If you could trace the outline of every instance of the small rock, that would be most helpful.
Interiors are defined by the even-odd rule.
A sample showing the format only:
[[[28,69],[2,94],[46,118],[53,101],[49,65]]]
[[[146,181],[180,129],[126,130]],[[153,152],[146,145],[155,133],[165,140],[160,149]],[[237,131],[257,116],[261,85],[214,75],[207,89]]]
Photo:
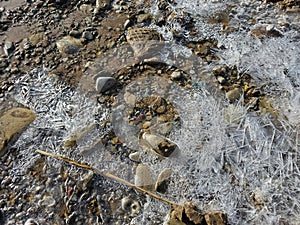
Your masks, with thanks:
[[[128,197],[124,197],[121,201],[121,206],[122,210],[126,211],[130,213],[130,216],[135,216],[139,213],[141,208],[139,202],[136,200],[134,200]]]
[[[165,193],[167,189],[168,183],[172,173],[172,170],[169,168],[165,168],[158,176],[157,180],[155,184],[155,190],[161,193]]]
[[[217,80],[220,84],[224,84],[226,80],[224,77],[220,76],[219,77],[218,75]]]
[[[81,33],[77,30],[71,30],[69,33],[69,35],[76,38],[80,38],[81,37]]]
[[[96,90],[100,93],[102,93],[114,87],[117,83],[115,79],[111,77],[98,77],[96,81]]]
[[[171,74],[171,78],[175,79],[176,80],[181,79],[183,75],[182,74],[180,71],[175,71]]]
[[[144,132],[146,133],[143,133],[141,138],[143,142],[142,141],[142,145],[143,143],[157,154],[161,156],[166,157],[170,156],[174,151],[177,147],[178,148],[176,144],[170,141],[165,138],[157,136],[158,135],[151,134]]]
[[[135,95],[129,92],[126,92],[124,95],[124,99],[127,105],[132,106],[134,106],[136,102],[136,98],[137,99]]]
[[[96,6],[95,13],[99,12],[100,10],[109,8],[110,6],[110,0],[96,0]]]
[[[83,38],[90,41],[94,39],[94,38],[93,34],[89,31],[84,31],[82,34],[82,38]]]
[[[107,48],[110,49],[114,47],[116,43],[116,42],[112,40],[113,41],[109,41],[107,45]]]
[[[137,16],[137,22],[140,23],[144,22],[149,21],[152,19],[152,15],[150,14],[141,14]]]
[[[14,44],[11,42],[5,42],[4,48],[4,52],[9,58],[11,56],[15,48]]]
[[[80,47],[82,47],[82,45],[79,39],[74,38],[70,36],[67,36],[56,42],[56,45],[58,49],[61,53],[70,54],[74,54],[78,52]]]
[[[44,34],[42,33],[36,33],[38,34],[34,34],[30,36],[29,40],[31,44],[31,45],[35,46],[43,40],[43,39]]]
[[[159,114],[160,114],[164,113],[167,109],[167,105],[168,105],[166,100],[164,98],[158,97],[152,97],[149,103],[153,110]]]
[[[130,154],[129,153],[129,157],[132,161],[136,162],[139,162],[140,158],[140,153],[139,152],[135,152]]]
[[[243,93],[243,90],[242,89],[237,87],[238,88],[235,88],[227,92],[226,95],[227,99],[231,102],[233,102],[237,100],[239,100]]]
[[[113,139],[112,137],[111,143],[115,145],[115,143],[116,145],[119,141],[118,137],[114,137]]]
[[[0,118],[0,155],[4,154],[6,149],[5,148],[7,143],[11,141],[26,128],[30,123],[34,121],[36,116],[35,116],[34,112],[28,109],[24,108],[12,108],[4,113]]]
[[[124,28],[127,29],[129,26],[131,22],[129,19],[127,19],[124,24]]]
[[[148,166],[145,164],[139,164],[136,169],[135,176],[135,185],[139,187],[141,187],[147,190],[153,190],[155,182],[154,183],[153,177]]]
[[[151,126],[151,122],[149,121],[147,121],[143,123],[142,127],[143,129],[147,129]]]
[[[205,220],[207,225],[227,225],[228,223],[227,219],[227,215],[225,213],[221,212],[209,212],[204,215]]]

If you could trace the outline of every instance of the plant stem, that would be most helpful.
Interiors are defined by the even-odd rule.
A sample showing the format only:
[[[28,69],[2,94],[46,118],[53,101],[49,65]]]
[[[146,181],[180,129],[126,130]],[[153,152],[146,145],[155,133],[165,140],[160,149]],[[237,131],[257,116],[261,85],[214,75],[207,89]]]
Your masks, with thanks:
[[[171,205],[172,207],[177,206],[179,205],[171,201],[153,193],[149,191],[135,185],[125,180],[110,173],[106,171],[101,171],[98,169],[87,164],[84,164],[68,158],[58,155],[51,153],[38,149],[35,151],[43,155],[58,159],[81,168],[93,171],[95,173],[107,178],[109,178],[132,188],[142,193],[150,196],[161,201]]]

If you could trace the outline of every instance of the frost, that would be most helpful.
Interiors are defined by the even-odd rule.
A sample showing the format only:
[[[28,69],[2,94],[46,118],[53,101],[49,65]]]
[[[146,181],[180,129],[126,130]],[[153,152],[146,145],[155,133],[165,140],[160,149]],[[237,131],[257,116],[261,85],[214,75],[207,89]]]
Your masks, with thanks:
[[[94,122],[93,112],[96,102],[77,92],[65,84],[53,75],[52,77],[48,77],[47,70],[43,68],[34,70],[23,77],[17,82],[15,98],[19,102],[33,110],[37,115],[36,120],[31,124],[30,128],[25,131],[16,143],[15,146],[21,149],[27,149],[23,153],[25,164],[32,163],[35,161],[27,159],[31,157],[34,157],[36,148],[40,148],[54,152],[60,153],[62,150],[63,142],[65,141],[81,129]],[[21,165],[19,169],[23,169]]]
[[[199,62],[199,72],[193,74],[193,92],[176,93],[179,89],[173,89],[173,103],[180,111],[181,127],[171,133],[170,139],[178,145],[181,150],[169,158],[163,160],[153,155],[141,152],[141,162],[147,164],[156,177],[164,168],[172,168],[173,174],[165,197],[178,203],[192,201],[205,211],[220,210],[227,212],[230,224],[300,224],[300,158],[299,154],[300,144],[300,58],[299,37],[296,31],[285,32],[283,37],[260,40],[249,35],[250,25],[246,25],[247,17],[261,18],[264,22],[273,21],[272,7],[268,12],[271,16],[259,15],[259,7],[265,7],[261,2],[255,3],[258,8],[248,8],[254,1],[238,1],[231,25],[237,25],[237,31],[229,35],[221,35],[220,25],[207,25],[203,19],[229,6],[221,1],[195,1],[177,0],[177,6],[171,5],[176,13],[182,11],[188,12],[196,21],[197,28],[201,37],[215,36],[224,49],[217,52],[221,59],[218,63],[205,66]],[[72,154],[62,148],[63,142],[83,127],[95,123],[95,108],[98,109],[99,122],[108,120],[110,111],[105,109],[98,103],[59,81],[48,77],[46,70],[34,70],[18,82],[17,100],[37,112],[38,116],[36,120],[27,131],[23,133],[16,144],[22,150],[23,166],[27,167],[35,156],[34,149],[39,148],[67,156]],[[234,105],[219,98],[212,89],[207,88],[206,81],[202,80],[202,72],[221,65],[237,65],[239,72],[244,71],[252,76],[256,85],[263,90],[279,113],[279,125],[275,124],[268,114],[263,115],[249,111],[240,101]],[[94,150],[80,157],[96,167],[107,170],[132,182],[134,177],[132,163],[127,158],[117,158],[107,153],[103,146],[95,145]],[[131,224],[161,224],[169,208],[156,200],[148,198],[141,213],[133,219]],[[180,23],[172,21],[161,27],[152,25],[169,41],[173,40],[172,29],[183,31],[186,38],[190,38]],[[78,145],[83,148],[92,145],[102,130],[92,129]],[[190,53],[187,48],[170,45],[173,53],[179,57],[189,57]],[[153,14],[158,14],[157,0],[152,5]],[[77,157],[78,149],[72,156]],[[129,132],[125,128],[123,132]]]

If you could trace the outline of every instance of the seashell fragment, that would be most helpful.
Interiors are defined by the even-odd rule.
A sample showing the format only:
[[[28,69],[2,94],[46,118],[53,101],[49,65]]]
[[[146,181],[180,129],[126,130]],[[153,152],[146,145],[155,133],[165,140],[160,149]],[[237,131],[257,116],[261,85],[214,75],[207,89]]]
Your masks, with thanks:
[[[146,132],[142,134],[141,138],[147,146],[151,149],[157,154],[164,157],[168,157],[173,153],[176,148],[178,148],[176,144],[165,138],[152,134],[146,133]]]

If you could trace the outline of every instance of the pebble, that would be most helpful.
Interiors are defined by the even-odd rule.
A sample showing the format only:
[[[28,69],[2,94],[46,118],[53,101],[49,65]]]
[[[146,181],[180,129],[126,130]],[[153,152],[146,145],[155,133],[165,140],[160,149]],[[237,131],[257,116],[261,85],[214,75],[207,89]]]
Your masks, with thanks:
[[[74,38],[70,36],[67,36],[63,38],[56,42],[56,45],[58,49],[61,53],[69,54],[73,54],[77,53],[82,45],[79,39]]]
[[[110,5],[110,0],[96,0],[96,7],[95,12],[96,14],[99,10],[108,8]]]
[[[124,99],[127,105],[132,106],[134,106],[136,102],[137,97],[133,94],[129,92],[125,92],[124,97]]]
[[[82,35],[81,34],[78,30],[71,30],[69,33],[69,35],[73,37],[78,38]]]
[[[6,55],[6,56],[10,57],[12,54],[15,48],[14,44],[11,42],[5,42],[4,47],[4,52]]]
[[[220,84],[224,84],[226,80],[224,77],[220,76],[219,77],[218,75],[217,80]]]
[[[140,160],[140,153],[138,152],[134,152],[130,154],[129,153],[129,157],[132,161],[137,162]]]
[[[124,23],[124,27],[126,30],[129,26],[131,22],[128,18]]]
[[[155,190],[161,193],[165,193],[167,190],[168,182],[171,176],[172,172],[173,171],[169,168],[165,168],[165,169],[161,171],[161,172],[158,176],[157,180],[155,184]]]
[[[149,121],[147,121],[143,123],[142,127],[143,129],[147,129],[151,126],[151,122]]]
[[[94,39],[94,38],[93,34],[89,31],[84,31],[82,34],[82,38],[83,38],[90,41]]]
[[[239,100],[239,99],[243,93],[243,90],[242,89],[237,87],[238,88],[235,88],[227,92],[226,95],[227,99],[231,102],[235,102],[233,101]]]
[[[105,92],[114,87],[117,83],[115,79],[111,77],[98,77],[96,81],[96,90],[100,93],[101,93]]]
[[[175,80],[183,78],[182,77],[182,73],[179,71],[175,71],[171,74],[171,78],[175,79]]]
[[[38,34],[34,34],[30,36],[29,40],[32,45],[35,46],[43,40],[43,38],[44,34],[42,33],[36,33]]]
[[[134,182],[136,186],[141,187],[147,190],[153,190],[154,188],[155,180],[154,182],[153,176],[149,168],[146,164],[139,164],[136,169]]]
[[[0,156],[5,153],[5,148],[7,143],[13,139],[18,134],[24,130],[29,124],[35,120],[35,113],[29,109],[16,107],[6,111],[0,118]]]
[[[137,22],[140,23],[145,22],[152,19],[152,18],[151,14],[141,14],[137,16]]]

